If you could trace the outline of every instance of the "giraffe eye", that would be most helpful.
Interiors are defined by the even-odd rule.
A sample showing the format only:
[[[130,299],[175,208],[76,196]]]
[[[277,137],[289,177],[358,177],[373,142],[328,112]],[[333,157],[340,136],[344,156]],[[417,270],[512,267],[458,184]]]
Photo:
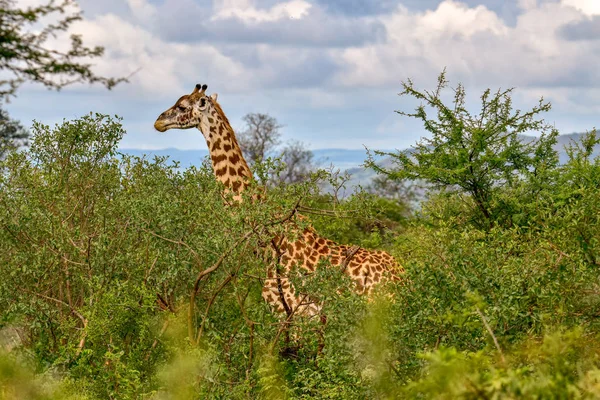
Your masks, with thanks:
[[[186,109],[187,108],[181,105],[179,105],[178,107],[177,105],[177,109],[181,111],[185,111]]]

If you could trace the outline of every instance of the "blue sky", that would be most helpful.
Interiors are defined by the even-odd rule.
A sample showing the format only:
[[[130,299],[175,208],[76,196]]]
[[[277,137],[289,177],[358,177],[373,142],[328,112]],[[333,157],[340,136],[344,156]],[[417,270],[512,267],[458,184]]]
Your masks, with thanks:
[[[120,146],[124,148],[157,149],[161,148],[202,149],[206,144],[196,130],[157,132],[151,127],[157,116],[197,83],[208,83],[208,93],[218,93],[220,102],[236,131],[243,128],[242,117],[249,112],[269,113],[283,125],[284,139],[298,139],[313,148],[407,148],[426,133],[419,124],[397,114],[393,110],[411,111],[417,104],[412,100],[398,97],[402,81],[411,78],[419,88],[433,89],[438,75],[445,66],[451,84],[464,83],[476,110],[478,97],[485,88],[516,87],[515,106],[525,109],[534,105],[541,96],[553,103],[553,111],[545,117],[563,133],[587,130],[597,126],[600,105],[600,0],[307,0],[79,0],[85,19],[72,30],[83,35],[87,44],[106,47],[106,57],[95,61],[98,74],[123,76],[139,70],[129,82],[110,91],[85,85],[73,86],[56,93],[37,85],[26,85],[6,107],[11,115],[29,126],[33,119],[52,124],[93,111],[122,116],[127,133]],[[34,4],[40,0],[16,0],[21,4]]]

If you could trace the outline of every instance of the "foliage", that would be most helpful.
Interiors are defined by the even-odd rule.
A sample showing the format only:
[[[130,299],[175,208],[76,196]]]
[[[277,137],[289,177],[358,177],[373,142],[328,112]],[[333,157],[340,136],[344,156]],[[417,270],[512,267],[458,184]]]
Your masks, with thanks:
[[[35,376],[28,367],[27,363],[14,357],[13,355],[2,351],[0,354],[0,400],[7,400],[19,399],[42,400],[86,400],[88,397],[83,394],[78,394],[70,390],[68,382],[59,382],[48,374],[39,376]]]
[[[597,339],[585,337],[580,328],[565,332],[559,331],[544,335],[543,341],[527,341],[520,348],[516,348],[507,361],[500,363],[490,355],[483,352],[459,352],[451,348],[443,348],[421,355],[426,362],[426,373],[423,378],[406,386],[406,394],[412,398],[460,399],[469,398],[596,398],[600,395],[600,373],[598,361]]]
[[[245,398],[336,399],[449,398],[597,398],[600,394],[600,280],[598,270],[600,263],[600,160],[592,158],[592,149],[600,142],[594,130],[568,149],[569,160],[560,166],[550,146],[554,132],[534,143],[516,143],[509,128],[491,149],[475,153],[471,163],[462,159],[463,143],[475,149],[472,127],[453,114],[466,116],[461,108],[442,113],[449,127],[470,127],[422,149],[421,160],[408,158],[403,169],[388,171],[390,180],[407,176],[409,170],[425,179],[432,174],[453,178],[442,190],[429,193],[417,213],[408,214],[402,202],[359,190],[346,200],[318,192],[319,179],[342,186],[345,178],[318,171],[305,183],[262,188],[251,185],[242,204],[231,205],[208,165],[184,170],[162,158],[150,160],[118,154],[116,146],[124,133],[118,119],[93,114],[52,127],[35,123],[33,143],[28,151],[9,150],[0,167],[0,345],[7,348],[0,358],[0,393],[35,398],[146,399]],[[323,302],[322,317],[285,319],[273,314],[260,296],[269,254],[265,244],[286,227],[283,221],[295,212],[305,214],[322,235],[338,241],[393,252],[405,269],[403,281],[380,286],[368,299],[353,292],[349,278],[324,262],[309,276],[292,271],[290,278],[299,292],[309,293]],[[478,197],[460,182],[470,179],[470,166],[491,176],[475,175],[486,197]],[[277,162],[268,158],[254,165],[259,180],[278,170]],[[2,338],[5,332],[17,332],[20,346],[6,346]],[[511,117],[509,96],[498,98],[498,108]]]
[[[0,160],[8,150],[12,148],[16,148],[28,145],[29,132],[17,121],[10,118],[6,110],[0,109]]]
[[[23,83],[28,81],[40,83],[49,88],[58,89],[76,82],[99,83],[110,89],[120,82],[125,81],[125,78],[107,78],[94,74],[87,60],[102,56],[104,51],[102,47],[89,48],[84,46],[81,35],[70,35],[71,43],[69,49],[65,51],[56,49],[48,45],[48,40],[56,35],[67,31],[74,22],[81,20],[81,12],[77,10],[77,3],[73,0],[48,1],[41,5],[26,8],[18,5],[14,0],[0,0],[0,70],[8,73],[10,78],[0,81],[0,96],[7,101]],[[59,18],[54,22],[49,22],[46,18]]]
[[[18,326],[23,332],[24,343],[39,370],[52,368],[75,382],[77,388],[97,398],[134,398],[153,392],[160,383],[157,379],[158,366],[183,350],[202,348],[215,356],[197,389],[215,394],[228,392],[227,386],[211,384],[212,380],[240,382],[248,390],[260,392],[260,359],[278,354],[282,328],[260,297],[264,271],[264,244],[282,229],[278,221],[315,186],[308,184],[276,189],[264,202],[246,202],[231,212],[222,200],[222,188],[208,168],[181,170],[162,159],[146,160],[117,154],[116,147],[124,132],[119,122],[106,116],[90,114],[78,120],[67,121],[53,129],[38,123],[34,124],[34,139],[29,152],[10,152],[2,163],[0,229],[0,273],[5,277],[0,283],[0,310],[4,326]],[[172,344],[162,338],[168,326],[168,314],[186,315],[184,340],[177,340]]]
[[[309,199],[299,208],[303,213],[310,216],[314,226],[321,234],[339,243],[353,243],[368,248],[389,248],[394,236],[401,232],[407,220],[407,208],[405,203],[374,196],[363,191],[359,191],[340,202],[335,200],[331,195],[322,194]]]
[[[421,179],[437,188],[467,193],[475,203],[480,214],[475,221],[481,226],[488,226],[493,222],[504,222],[506,210],[493,203],[495,192],[506,185],[511,186],[524,177],[531,176],[536,177],[558,164],[558,158],[552,147],[556,140],[557,131],[537,118],[538,114],[548,111],[551,105],[541,99],[538,105],[526,112],[512,109],[511,89],[492,93],[488,88],[481,97],[481,109],[479,114],[473,116],[466,108],[466,92],[461,84],[454,89],[453,106],[447,106],[442,99],[443,90],[448,87],[444,71],[439,77],[437,88],[433,91],[417,91],[410,80],[404,82],[402,95],[412,96],[422,102],[414,113],[398,112],[403,115],[421,120],[431,137],[423,138],[411,152],[386,153],[377,150],[375,154],[391,156],[396,166],[390,169],[380,167],[371,157],[367,165],[379,172],[389,175],[392,180]],[[524,142],[518,135],[531,131],[541,133],[539,139],[531,143]],[[436,118],[430,118],[426,107],[434,108]]]
[[[365,188],[367,192],[371,193],[379,197],[395,201],[399,203],[404,203],[409,204],[415,200],[416,198],[415,188],[406,181],[394,179],[390,179],[389,175],[378,175],[373,178],[371,183]]]

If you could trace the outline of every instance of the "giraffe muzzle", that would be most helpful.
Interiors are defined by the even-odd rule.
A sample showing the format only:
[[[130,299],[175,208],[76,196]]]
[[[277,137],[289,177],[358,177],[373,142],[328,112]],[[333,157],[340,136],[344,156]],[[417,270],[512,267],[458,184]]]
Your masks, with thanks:
[[[165,132],[167,129],[166,125],[160,119],[155,122],[154,127],[157,131],[161,132]]]

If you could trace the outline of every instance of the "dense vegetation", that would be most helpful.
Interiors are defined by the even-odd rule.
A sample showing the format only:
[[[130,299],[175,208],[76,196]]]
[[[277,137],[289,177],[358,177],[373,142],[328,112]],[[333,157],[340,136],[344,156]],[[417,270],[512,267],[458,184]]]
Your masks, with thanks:
[[[336,178],[319,171],[306,183],[272,187],[260,201],[227,208],[209,166],[181,170],[164,159],[147,160],[117,154],[117,146],[124,132],[117,119],[91,114],[52,128],[36,123],[30,150],[9,152],[0,165],[0,323],[4,352],[0,360],[0,398],[80,399],[313,398],[342,399],[393,398],[600,398],[600,286],[599,273],[600,162],[589,158],[598,139],[593,131],[569,149],[569,161],[560,165],[552,147],[558,134],[539,119],[550,106],[544,103],[525,113],[513,110],[509,92],[484,93],[480,113],[472,116],[465,108],[463,88],[457,88],[450,106],[441,101],[446,85],[443,75],[435,92],[419,92],[408,81],[403,92],[423,102],[412,115],[421,119],[431,135],[409,154],[393,154],[395,167],[380,170],[390,181],[420,180],[431,189],[419,209],[409,213],[403,200],[360,192],[344,202],[319,193],[318,181]],[[265,273],[261,248],[298,203],[320,232],[336,240],[391,251],[406,267],[405,281],[369,301],[344,289],[350,284],[338,270],[325,267],[309,279],[296,281],[324,300],[327,320],[323,353],[317,354],[320,323],[298,319],[289,329],[296,351],[283,351],[288,327],[271,314],[261,298],[261,280]],[[255,169],[266,176],[280,166],[267,159]],[[522,143],[517,135],[534,130],[541,135],[536,142]]]

